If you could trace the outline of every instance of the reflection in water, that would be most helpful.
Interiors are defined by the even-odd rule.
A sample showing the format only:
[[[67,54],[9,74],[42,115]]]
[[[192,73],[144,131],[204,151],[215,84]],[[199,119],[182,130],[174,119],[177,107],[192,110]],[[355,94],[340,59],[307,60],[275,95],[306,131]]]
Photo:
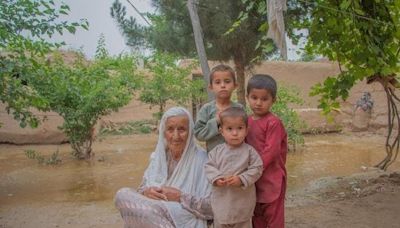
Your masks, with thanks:
[[[110,137],[100,142],[96,142],[93,148],[96,154],[96,159],[89,162],[76,160],[71,157],[70,152],[71,150],[69,144],[59,145],[28,145],[24,146],[0,145],[0,180],[0,205],[22,202],[26,203],[38,201],[43,202],[69,202],[86,201],[84,202],[97,201],[112,200],[115,193],[119,188],[126,186],[137,187],[140,183],[143,171],[147,166],[149,155],[154,148],[156,137],[155,135],[141,135],[138,136]],[[62,161],[61,165],[55,166],[40,165],[34,160],[28,159],[24,154],[24,150],[31,149],[35,150],[43,155],[48,156],[58,148],[59,149]]]
[[[98,178],[98,176],[93,173],[94,168],[89,165],[85,170],[77,169],[71,170],[70,174],[71,176],[67,185],[68,198],[71,202],[71,199],[79,201],[98,201],[102,200],[107,199],[108,195],[107,194],[110,190],[107,184],[106,178]],[[82,177],[78,180],[73,177]]]
[[[354,136],[343,134],[330,134],[324,135],[306,136],[306,142],[304,148],[297,152],[288,154],[287,162],[288,180],[288,190],[291,191],[305,186],[311,181],[321,177],[334,176],[342,176],[364,171],[375,165],[384,158],[386,154],[384,146],[385,138],[381,136],[373,135],[366,135]],[[400,166],[400,160],[397,160],[388,170],[398,169]]]
[[[71,202],[110,201],[110,205],[116,191],[122,187],[137,187],[140,183],[144,170],[147,166],[149,156],[155,146],[157,135],[137,135],[131,136],[109,137],[94,144],[94,149],[97,159],[90,162],[75,160],[71,158],[69,145],[28,145],[22,146],[0,145],[0,205],[15,204],[34,202]],[[366,135],[361,137],[339,134],[332,134],[328,135],[306,136],[306,145],[294,153],[290,153],[287,160],[288,180],[288,192],[305,186],[311,181],[321,177],[347,175],[358,172],[379,162],[385,155],[384,146],[384,138],[380,136]],[[31,149],[48,156],[59,148],[62,161],[61,165],[53,166],[38,165],[36,161],[28,159],[24,154],[24,150]],[[396,161],[389,169],[400,168],[400,161]]]

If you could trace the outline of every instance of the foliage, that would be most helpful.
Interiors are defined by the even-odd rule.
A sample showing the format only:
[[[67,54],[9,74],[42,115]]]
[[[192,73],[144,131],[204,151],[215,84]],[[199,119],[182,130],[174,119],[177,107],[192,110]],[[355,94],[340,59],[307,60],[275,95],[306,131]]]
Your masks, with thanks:
[[[132,121],[119,124],[115,124],[114,126],[109,126],[103,127],[100,131],[101,136],[112,135],[121,135],[142,134],[148,134],[152,132],[153,131],[151,130],[156,128],[156,122],[151,120],[143,120],[139,121]]]
[[[46,41],[46,37],[50,37],[57,33],[62,34],[66,31],[70,33],[74,33],[78,27],[88,29],[88,22],[85,20],[70,23],[59,19],[61,15],[68,15],[69,11],[68,5],[45,0],[4,0],[0,2],[0,101],[7,104],[7,111],[13,115],[16,120],[20,121],[20,126],[25,127],[28,123],[32,127],[36,127],[40,121],[30,112],[31,106],[44,111],[50,110],[47,101],[42,97],[38,95],[38,92],[26,81],[33,81],[40,68],[38,61],[44,54],[55,48],[61,47],[64,43],[57,43]]]
[[[24,151],[26,156],[30,159],[34,159],[38,161],[39,164],[54,165],[56,165],[62,162],[62,161],[59,157],[59,152],[58,150],[52,154],[49,158],[47,158],[34,150],[29,149]]]
[[[108,51],[106,47],[106,43],[105,38],[103,33],[101,33],[101,34],[98,41],[96,49],[95,58],[96,59],[104,59],[108,57],[109,55]]]
[[[179,66],[177,63],[177,58],[172,55],[164,53],[156,52],[155,54],[146,60],[145,67],[146,71],[150,74],[145,80],[140,96],[140,100],[153,106],[158,106],[159,111],[156,115],[156,119],[160,119],[164,111],[168,101],[173,101],[179,104],[183,104],[187,103],[193,99],[198,99],[205,96],[201,89],[204,88],[204,82],[199,80],[193,80],[190,78],[193,67],[193,64],[186,66]]]
[[[35,80],[28,82],[38,93],[42,97],[47,101],[49,109],[57,113],[64,119],[64,123],[60,128],[68,137],[72,146],[78,157],[90,157],[91,145],[93,137],[93,128],[99,118],[127,104],[132,98],[134,89],[137,89],[140,83],[140,77],[135,74],[136,67],[134,58],[129,56],[108,57],[104,56],[100,59],[96,59],[90,63],[84,62],[82,55],[76,55],[74,63],[67,65],[61,57],[60,54],[54,53],[52,59],[45,64],[43,62],[41,71],[35,76]]]
[[[239,0],[247,7],[240,12],[237,18],[233,23],[230,28],[227,32],[229,33],[237,30],[249,18],[256,16],[253,12],[256,11],[260,15],[262,15],[264,20],[259,24],[258,30],[261,34],[258,39],[259,39],[256,46],[256,49],[260,50],[261,55],[257,55],[253,61],[262,60],[264,55],[271,52],[275,47],[272,42],[265,42],[270,40],[266,37],[269,27],[268,21],[265,17],[268,15],[267,6],[267,1],[263,0]],[[309,8],[307,2],[295,0],[287,0],[287,9],[284,15],[286,32],[287,36],[291,38],[291,40],[294,44],[298,44],[300,38],[305,37],[303,33],[298,31],[301,26],[298,25],[309,19]]]
[[[302,52],[300,57],[300,61],[307,62],[311,62],[316,60],[318,58],[315,55],[311,54],[308,53],[304,51],[305,52]]]
[[[203,32],[206,51],[209,59],[221,61],[234,60],[239,86],[237,91],[239,102],[245,104],[244,77],[244,71],[252,66],[252,60],[259,56],[262,59],[274,52],[275,48],[270,40],[265,40],[259,41],[263,36],[263,32],[258,29],[261,24],[266,20],[266,16],[261,14],[253,8],[249,8],[249,12],[250,16],[243,20],[236,30],[229,33],[224,34],[229,29],[241,12],[249,7],[246,3],[239,1],[221,0],[223,1],[205,0],[200,2],[197,6]],[[148,27],[139,26],[133,18],[126,18],[126,9],[116,0],[111,9],[111,14],[116,21],[121,30],[123,35],[128,39],[128,45],[136,46],[144,44],[158,51],[171,53],[186,57],[192,57],[197,58],[191,22],[186,5],[187,0],[177,0],[171,1],[155,0],[151,1],[158,10],[155,14],[147,15],[151,19],[152,25]],[[262,52],[262,49],[257,47],[268,47],[268,51]]]
[[[307,54],[327,57],[332,61],[339,62],[341,73],[328,78],[322,83],[315,85],[312,89],[311,95],[320,97],[320,106],[325,114],[339,107],[338,98],[344,100],[348,98],[350,89],[358,82],[364,80],[368,83],[377,82],[382,85],[387,96],[388,110],[388,131],[386,143],[387,157],[376,166],[385,169],[394,162],[399,152],[400,138],[400,129],[396,136],[392,138],[393,127],[400,122],[400,116],[398,110],[400,99],[395,93],[396,88],[400,88],[397,76],[400,69],[400,61],[399,57],[400,51],[400,2],[396,0],[383,1],[379,0],[358,1],[354,0],[326,0],[302,1],[288,1],[288,9],[304,13],[294,14],[299,20],[289,20],[288,33],[293,35],[295,31],[308,30],[308,38],[306,49]]]
[[[388,113],[388,133],[385,148],[388,155],[376,166],[382,169],[387,169],[396,159],[399,152],[400,136],[400,129],[397,129],[397,135],[393,135],[394,126],[398,126],[400,122],[400,115],[398,111],[398,106],[400,99],[395,93],[396,88],[400,88],[396,74],[400,71],[400,61],[399,57],[400,49],[400,2],[396,0],[381,1],[377,0],[364,1],[344,0],[336,1],[320,0],[312,3],[312,18],[309,22],[303,24],[309,27],[310,33],[309,41],[306,48],[339,63],[341,67],[341,73],[335,77],[328,78],[321,84],[314,86],[311,95],[320,95],[320,106],[326,113],[339,106],[338,98],[345,100],[348,96],[350,90],[357,82],[366,79],[367,83],[377,82],[381,84],[386,93]]]
[[[300,145],[304,144],[304,139],[301,133],[301,129],[305,129],[305,124],[300,119],[297,113],[293,109],[289,107],[289,104],[303,104],[304,101],[300,98],[299,93],[296,88],[292,87],[285,86],[281,86],[278,90],[277,99],[272,108],[272,112],[279,116],[282,121],[283,122],[288,135],[288,143],[295,149],[297,144],[301,144]]]
[[[333,108],[338,108],[338,104],[337,98],[347,99],[350,90],[356,82],[368,78],[372,79],[374,76],[385,77],[391,77],[400,70],[399,66],[400,20],[400,5],[398,1],[368,1],[362,2],[346,0],[338,1],[323,1],[321,0],[314,3],[312,13],[313,19],[305,25],[309,26],[310,34],[309,42],[306,47],[308,51],[328,57],[330,60],[337,61],[342,67],[342,71],[338,76],[328,78],[323,84],[319,84],[313,87],[312,95],[321,95],[320,106],[325,112],[329,112]]]

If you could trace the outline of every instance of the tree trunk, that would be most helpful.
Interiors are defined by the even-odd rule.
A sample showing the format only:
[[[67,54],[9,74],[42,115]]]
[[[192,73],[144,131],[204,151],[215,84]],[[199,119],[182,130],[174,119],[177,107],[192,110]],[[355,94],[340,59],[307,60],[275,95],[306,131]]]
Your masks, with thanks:
[[[237,88],[237,98],[239,103],[243,105],[243,107],[246,107],[245,85],[245,67],[243,62],[244,56],[243,58],[242,53],[239,47],[239,50],[238,51],[234,53],[234,61],[236,74],[238,87]]]
[[[199,17],[198,14],[196,4],[197,4],[197,0],[188,0],[187,5],[189,12],[193,29],[196,47],[199,58],[204,80],[209,101],[214,99],[214,95],[213,94],[208,88],[210,71],[208,63],[204,45],[203,38],[202,30]]]
[[[88,160],[94,157],[94,154],[92,150],[92,144],[95,139],[96,135],[96,127],[97,120],[90,129],[88,133],[84,139],[77,141],[73,142],[75,141],[70,140],[70,144],[73,150],[72,155],[73,153],[73,156],[79,159],[84,159]]]
[[[90,138],[83,142],[79,142],[71,143],[71,147],[74,149],[73,154],[76,158],[81,159],[90,159],[94,157],[94,153],[92,153],[92,148],[91,148],[93,140],[91,139],[93,138]]]
[[[388,126],[385,146],[386,150],[386,157],[379,163],[375,166],[381,169],[386,171],[389,166],[394,162],[395,162],[398,156],[400,147],[400,111],[399,107],[400,97],[397,96],[395,92],[396,88],[397,81],[394,76],[388,76],[386,77],[378,75],[376,78],[368,80],[368,83],[375,81],[379,82],[383,87],[386,93],[388,108]]]

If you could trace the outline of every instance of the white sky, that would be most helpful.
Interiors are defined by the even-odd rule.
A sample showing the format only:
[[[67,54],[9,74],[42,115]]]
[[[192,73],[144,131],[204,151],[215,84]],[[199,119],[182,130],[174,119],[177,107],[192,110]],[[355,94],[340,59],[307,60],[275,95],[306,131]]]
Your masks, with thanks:
[[[67,32],[62,36],[57,35],[52,38],[52,40],[59,41],[64,41],[68,44],[65,48],[78,49],[82,48],[83,51],[88,58],[92,58],[96,52],[97,43],[101,33],[103,33],[105,37],[107,49],[111,55],[116,55],[122,52],[129,52],[130,48],[125,45],[125,41],[120,32],[115,21],[110,15],[110,9],[114,0],[63,0],[70,8],[70,12],[68,16],[61,18],[70,22],[74,21],[78,21],[83,18],[87,19],[89,23],[89,30],[87,31],[83,29],[78,29],[75,34],[70,34]],[[151,3],[150,5],[151,0],[130,0],[140,12],[147,12],[152,10]],[[143,20],[125,0],[120,0],[121,3],[127,7],[127,15],[135,17],[139,22],[144,24]]]
[[[111,55],[117,55],[123,52],[130,52],[130,48],[125,45],[125,41],[120,32],[114,20],[110,15],[110,8],[114,0],[62,0],[70,6],[70,12],[68,16],[61,18],[70,22],[74,21],[78,21],[83,18],[87,19],[89,23],[89,30],[78,29],[75,34],[66,33],[62,36],[57,35],[52,38],[52,40],[59,41],[65,41],[68,45],[63,48],[72,49],[82,49],[86,56],[86,57],[91,58],[94,56],[100,34],[103,33],[105,37],[107,49]],[[149,12],[153,10],[151,6],[151,0],[130,0],[140,12]],[[139,23],[146,24],[143,20],[125,0],[120,0],[121,3],[127,7],[127,15],[135,17]],[[288,56],[289,60],[300,58],[296,53],[296,47],[290,44],[288,39]]]

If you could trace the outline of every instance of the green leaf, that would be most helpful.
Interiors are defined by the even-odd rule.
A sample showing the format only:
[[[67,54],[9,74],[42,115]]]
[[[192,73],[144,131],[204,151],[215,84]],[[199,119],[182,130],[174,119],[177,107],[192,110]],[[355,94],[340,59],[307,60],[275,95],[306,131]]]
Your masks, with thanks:
[[[340,4],[340,9],[347,10],[351,4],[351,0],[343,0]]]

